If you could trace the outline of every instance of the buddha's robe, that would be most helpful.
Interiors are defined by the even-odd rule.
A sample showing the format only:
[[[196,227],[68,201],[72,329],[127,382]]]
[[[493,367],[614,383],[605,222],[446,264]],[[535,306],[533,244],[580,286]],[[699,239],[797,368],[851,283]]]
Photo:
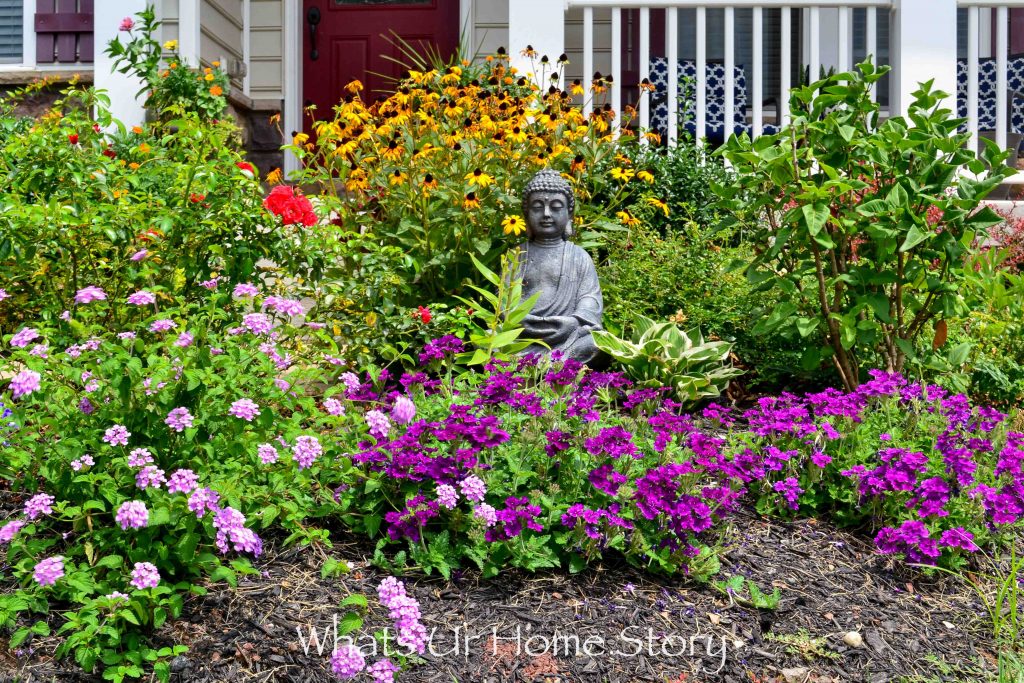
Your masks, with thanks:
[[[541,290],[541,295],[531,312],[533,316],[547,318],[562,316],[575,318],[578,324],[563,342],[556,343],[543,339],[551,347],[550,351],[559,351],[566,357],[575,359],[585,363],[593,360],[598,353],[590,331],[602,328],[603,300],[596,269],[589,254],[576,244],[566,241],[561,250],[558,267],[557,284],[553,289],[544,283],[545,279],[542,274],[529,272],[529,268],[539,268],[536,264],[527,260],[527,243],[520,246],[523,266],[520,274],[524,282],[524,299]],[[525,352],[547,352],[544,347],[533,345]],[[553,335],[556,340],[560,335]]]

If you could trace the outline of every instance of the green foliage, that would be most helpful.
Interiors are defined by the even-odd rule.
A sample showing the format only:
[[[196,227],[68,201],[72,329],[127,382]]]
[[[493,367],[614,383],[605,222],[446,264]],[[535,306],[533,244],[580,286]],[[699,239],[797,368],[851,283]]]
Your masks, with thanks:
[[[515,276],[521,271],[521,256],[518,250],[501,255],[501,274],[493,272],[474,257],[472,259],[479,272],[496,291],[492,292],[474,285],[470,287],[481,296],[485,304],[460,298],[473,312],[472,317],[478,320],[479,328],[470,334],[469,341],[476,347],[474,351],[463,354],[459,359],[468,366],[482,365],[496,358],[507,362],[515,354],[524,350],[535,341],[527,339],[520,339],[523,329],[520,324],[533,308],[541,293],[537,293],[524,300],[522,294],[522,279]]]
[[[777,587],[769,594],[763,592],[753,580],[737,574],[730,577],[726,580],[714,581],[713,586],[734,602],[759,609],[773,610],[777,609],[781,596],[781,592]]]
[[[747,276],[761,291],[779,290],[783,302],[754,328],[763,335],[795,330],[804,342],[803,366],[812,370],[827,361],[836,367],[846,389],[855,388],[863,378],[863,369],[876,364],[897,372],[917,353],[917,340],[928,323],[963,314],[967,307],[961,292],[965,258],[976,235],[1000,220],[990,209],[978,209],[980,202],[1010,171],[1003,163],[1007,154],[987,143],[980,161],[966,148],[967,134],[957,132],[958,121],[939,103],[946,95],[925,83],[914,93],[908,116],[880,121],[869,91],[888,70],[864,62],[854,72],[839,74],[791,91],[792,123],[778,134],[758,138],[732,137],[720,151],[736,170],[736,182],[715,186],[731,215],[723,224],[743,227],[757,251],[747,267]]]
[[[0,149],[0,265],[9,299],[0,304],[0,329],[8,329],[19,320],[53,320],[65,310],[73,310],[76,291],[87,286],[101,286],[111,298],[120,299],[143,286],[170,296],[196,291],[195,284],[219,275],[248,280],[260,258],[271,258],[285,266],[293,259],[293,233],[270,220],[262,209],[261,187],[236,150],[234,128],[231,123],[204,124],[193,115],[183,115],[171,122],[126,130],[109,116],[105,95],[71,87],[53,109],[34,122],[27,134],[9,136]],[[118,308],[110,308],[108,324],[119,325]],[[12,124],[12,119],[0,119],[0,126]],[[89,116],[95,108],[96,122]]]
[[[693,233],[691,224],[695,224],[700,231],[716,224],[719,218],[719,197],[714,191],[714,186],[730,182],[731,175],[718,158],[711,156],[704,147],[699,147],[685,137],[672,146],[646,145],[627,151],[635,168],[647,170],[654,177],[645,195],[661,198],[668,207],[667,213],[644,205],[642,199],[633,203],[628,211],[637,216],[651,214],[643,223],[664,237],[668,237],[674,233]]]
[[[702,398],[720,396],[732,378],[743,373],[732,366],[729,357],[732,344],[720,341],[707,342],[699,330],[685,331],[670,322],[658,323],[639,314],[632,323],[632,337],[628,340],[620,338],[605,330],[592,332],[596,346],[623,366],[628,376],[640,386],[653,388],[668,387],[674,391],[676,399],[688,405]]]
[[[107,45],[106,54],[113,59],[114,71],[138,77],[144,84],[137,96],[145,95],[145,104],[160,120],[167,121],[179,116],[180,112],[195,113],[203,122],[210,122],[222,116],[226,109],[230,80],[217,61],[203,70],[189,67],[177,52],[178,40],[169,40],[161,46],[153,37],[162,23],[156,21],[153,6],[149,6],[137,14],[138,20],[130,29],[123,30],[128,36],[125,44],[116,35]],[[170,54],[162,66],[163,50]]]

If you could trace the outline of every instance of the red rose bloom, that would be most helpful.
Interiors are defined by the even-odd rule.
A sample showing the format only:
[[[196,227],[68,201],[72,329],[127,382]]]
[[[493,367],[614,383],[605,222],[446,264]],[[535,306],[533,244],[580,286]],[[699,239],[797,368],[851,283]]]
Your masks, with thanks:
[[[279,185],[273,188],[264,202],[264,207],[273,214],[281,217],[284,225],[294,225],[313,226],[317,221],[317,217],[308,198],[297,192],[291,186]]]
[[[429,309],[420,305],[415,313],[415,315],[419,317],[422,323],[427,324],[431,321],[432,315]]]
[[[106,156],[112,159],[117,157],[116,152],[115,152],[111,149],[108,148],[102,151],[103,155]]]
[[[69,134],[67,137],[70,144],[74,145],[78,144],[79,138],[78,134]]]
[[[193,203],[199,203],[205,199],[205,194],[193,193],[190,196],[190,201]]]
[[[247,162],[236,162],[236,167],[241,170],[249,173],[253,175],[256,173],[255,168],[253,165]]]

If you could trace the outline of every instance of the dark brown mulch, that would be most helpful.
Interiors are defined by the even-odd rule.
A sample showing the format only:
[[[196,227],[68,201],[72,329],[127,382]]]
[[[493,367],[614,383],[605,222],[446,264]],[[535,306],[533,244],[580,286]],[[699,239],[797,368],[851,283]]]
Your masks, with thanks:
[[[410,592],[420,601],[433,648],[418,665],[399,677],[403,681],[493,681],[664,682],[857,681],[981,680],[994,671],[994,651],[977,597],[961,582],[939,575],[930,578],[875,554],[867,541],[808,519],[791,524],[752,518],[729,533],[720,577],[743,573],[767,591],[778,586],[783,597],[776,611],[740,606],[718,591],[680,579],[657,578],[621,564],[596,567],[578,575],[505,572],[495,580],[481,581],[475,572],[464,572],[450,580],[421,576],[407,580]],[[366,545],[342,540],[332,548],[270,548],[257,565],[263,574],[242,579],[236,589],[216,585],[206,597],[190,599],[182,618],[162,629],[160,639],[188,644],[190,652],[174,661],[175,681],[330,681],[330,637],[319,654],[308,638],[312,627],[323,637],[348,610],[338,604],[353,592],[371,597],[367,631],[387,625],[386,615],[375,599],[375,586],[385,574],[366,563]],[[38,638],[18,661],[11,653],[0,654],[0,680],[100,680],[77,672],[70,661],[54,663],[48,657],[57,641]],[[320,568],[329,556],[349,560],[354,571],[337,578],[320,579]],[[842,639],[851,630],[863,638],[862,647],[850,647]]]

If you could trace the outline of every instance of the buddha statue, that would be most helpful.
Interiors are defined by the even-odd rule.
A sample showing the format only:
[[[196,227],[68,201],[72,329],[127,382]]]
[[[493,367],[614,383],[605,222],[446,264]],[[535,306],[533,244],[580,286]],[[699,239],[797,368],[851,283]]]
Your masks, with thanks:
[[[572,233],[575,201],[571,185],[555,170],[542,170],[533,177],[523,190],[523,210],[527,231],[527,241],[520,245],[520,269],[518,274],[522,281],[524,299],[539,292],[539,297],[530,314],[524,317],[522,338],[544,341],[548,348],[535,343],[524,352],[561,352],[562,356],[586,363],[593,361],[599,353],[590,332],[602,328],[603,300],[595,266],[588,252],[568,240]]]

